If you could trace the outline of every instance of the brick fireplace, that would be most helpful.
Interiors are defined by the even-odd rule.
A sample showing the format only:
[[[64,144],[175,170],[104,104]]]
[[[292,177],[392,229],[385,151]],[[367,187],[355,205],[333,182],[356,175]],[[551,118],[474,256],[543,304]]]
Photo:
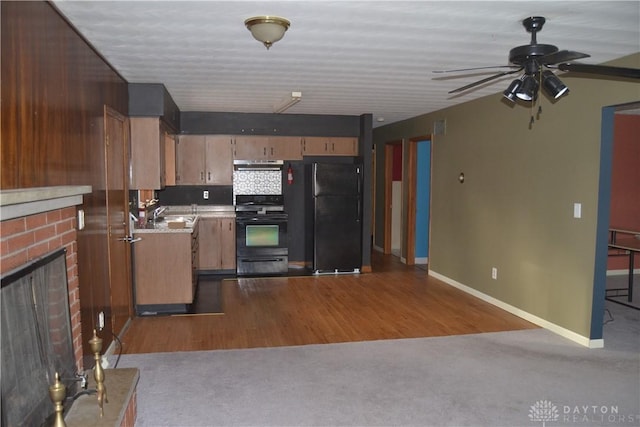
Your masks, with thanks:
[[[67,360],[75,359],[76,372],[84,372],[82,348],[81,317],[80,312],[77,241],[78,217],[77,207],[83,203],[83,195],[91,192],[91,186],[62,186],[0,191],[0,275],[3,281],[3,292],[5,287],[4,281],[11,282],[11,278],[25,271],[25,266],[37,264],[52,257],[54,253],[64,253],[65,266],[61,265],[60,269],[63,273],[66,267],[66,285],[68,293],[70,329],[73,348],[73,356],[68,352]],[[106,382],[110,393],[109,402],[105,408],[105,416],[97,420],[95,396],[82,395],[74,401],[68,412],[65,405],[65,422],[69,427],[89,425],[134,426],[137,415],[137,404],[136,389],[139,373],[137,369],[107,369]],[[55,336],[58,328],[52,329],[50,324],[49,333]],[[89,384],[92,385],[92,375],[89,374]],[[20,382],[29,383],[24,376]],[[64,293],[64,280],[61,284]],[[62,275],[51,274],[58,277]]]
[[[78,371],[83,371],[82,354],[82,340],[80,316],[79,285],[77,263],[77,250],[76,205],[82,204],[82,194],[90,192],[90,187],[86,186],[72,187],[53,187],[3,191],[0,200],[0,243],[1,247],[0,264],[0,275],[20,267],[28,262],[61,248],[66,248],[67,277],[74,353]]]

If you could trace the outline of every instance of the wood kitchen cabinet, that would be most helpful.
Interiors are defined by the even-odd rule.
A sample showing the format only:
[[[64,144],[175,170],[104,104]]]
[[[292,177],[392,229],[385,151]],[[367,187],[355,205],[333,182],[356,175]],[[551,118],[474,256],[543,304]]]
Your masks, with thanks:
[[[232,147],[233,137],[226,135],[181,135],[178,140],[176,151],[177,162],[176,181],[177,185],[232,185],[233,173],[233,154]]]
[[[302,160],[301,137],[279,136],[258,136],[236,136],[234,144],[234,158],[241,160]]]
[[[168,132],[164,132],[165,166],[165,186],[176,186],[176,136]]]
[[[304,156],[312,156],[316,155],[321,156],[358,156],[358,137],[304,137],[302,143],[302,152]]]
[[[130,189],[161,189],[168,185],[175,185],[175,141],[175,137],[165,125],[161,122],[159,117],[131,117],[130,121],[131,141],[131,176]]]
[[[200,217],[199,222],[199,270],[235,270],[236,264],[235,218],[231,217]]]
[[[141,239],[135,243],[134,248],[135,300],[137,305],[191,304],[194,298],[197,281],[198,257],[198,226],[197,223],[192,233],[186,232],[162,232],[138,234]]]

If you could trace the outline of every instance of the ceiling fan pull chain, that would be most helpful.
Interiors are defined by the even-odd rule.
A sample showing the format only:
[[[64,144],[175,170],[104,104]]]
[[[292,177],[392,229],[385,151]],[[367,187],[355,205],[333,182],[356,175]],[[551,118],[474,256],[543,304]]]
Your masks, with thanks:
[[[530,112],[529,129],[532,129],[533,125],[535,121],[534,116],[534,108],[536,101],[536,94],[534,93],[531,99],[530,106]]]
[[[537,97],[536,96],[537,105],[538,103],[538,108],[536,118],[538,120],[540,120],[540,116],[542,112],[541,100]],[[542,72],[543,68],[540,64],[538,73],[539,81],[539,88],[542,88]],[[541,91],[540,90],[540,95],[542,95]]]

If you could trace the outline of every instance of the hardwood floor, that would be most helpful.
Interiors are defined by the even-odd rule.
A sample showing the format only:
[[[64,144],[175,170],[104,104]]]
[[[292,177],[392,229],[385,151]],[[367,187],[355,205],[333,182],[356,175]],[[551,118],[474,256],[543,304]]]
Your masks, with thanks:
[[[424,268],[406,266],[393,257],[373,253],[373,274],[276,278],[242,278],[223,281],[221,289],[224,314],[149,317],[136,317],[122,336],[123,354],[280,346],[452,335],[536,328],[533,324],[428,276]]]

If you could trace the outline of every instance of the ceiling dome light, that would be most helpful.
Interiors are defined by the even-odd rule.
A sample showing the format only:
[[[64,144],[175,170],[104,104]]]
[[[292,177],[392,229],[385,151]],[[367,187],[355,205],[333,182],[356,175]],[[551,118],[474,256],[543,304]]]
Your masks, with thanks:
[[[547,70],[542,73],[543,81],[543,87],[547,93],[555,99],[557,99],[569,91],[568,87],[552,72]]]
[[[245,24],[255,39],[263,43],[268,50],[273,43],[277,42],[282,38],[289,27],[291,23],[287,19],[275,16],[258,16],[246,19]]]

